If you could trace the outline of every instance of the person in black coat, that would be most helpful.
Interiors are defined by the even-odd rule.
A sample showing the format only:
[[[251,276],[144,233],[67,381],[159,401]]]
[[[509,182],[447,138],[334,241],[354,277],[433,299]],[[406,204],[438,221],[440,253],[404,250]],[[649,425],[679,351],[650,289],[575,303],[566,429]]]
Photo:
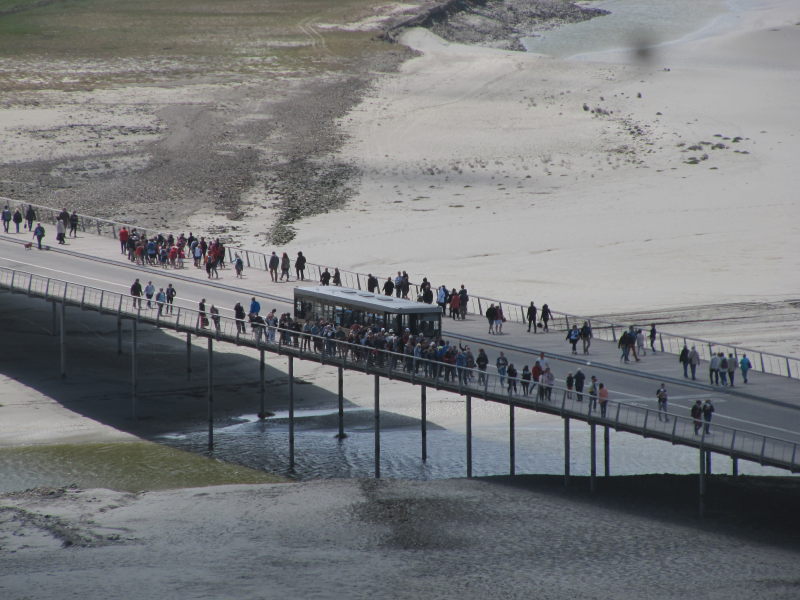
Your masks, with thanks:
[[[537,331],[537,308],[532,300],[527,310],[527,314],[526,314],[528,325],[527,331],[530,332],[532,325],[535,334]]]

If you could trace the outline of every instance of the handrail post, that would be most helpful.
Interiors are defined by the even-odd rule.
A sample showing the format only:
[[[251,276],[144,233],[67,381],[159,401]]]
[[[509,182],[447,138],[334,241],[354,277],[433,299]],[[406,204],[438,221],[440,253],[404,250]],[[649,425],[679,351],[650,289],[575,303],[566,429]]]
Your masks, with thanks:
[[[792,377],[789,358],[787,355],[786,360],[786,362],[787,374],[790,379]]]
[[[644,436],[645,437],[646,437],[646,433],[647,423],[649,415],[650,410],[646,408],[645,411],[645,417],[644,422],[642,428],[642,432]]]
[[[766,436],[763,436],[762,447],[760,457],[760,462],[763,466],[763,462],[765,451],[766,446],[767,438]]]
[[[759,352],[760,357],[761,369],[762,373],[764,373],[766,372],[765,368],[764,363],[763,353]]]

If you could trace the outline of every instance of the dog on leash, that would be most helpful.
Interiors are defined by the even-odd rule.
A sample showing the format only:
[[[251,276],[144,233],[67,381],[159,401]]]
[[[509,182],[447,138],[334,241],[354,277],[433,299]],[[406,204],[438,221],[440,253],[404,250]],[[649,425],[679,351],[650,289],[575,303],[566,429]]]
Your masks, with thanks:
[[[27,250],[31,250],[32,248],[32,242],[27,242],[29,243],[24,244],[24,248]]]

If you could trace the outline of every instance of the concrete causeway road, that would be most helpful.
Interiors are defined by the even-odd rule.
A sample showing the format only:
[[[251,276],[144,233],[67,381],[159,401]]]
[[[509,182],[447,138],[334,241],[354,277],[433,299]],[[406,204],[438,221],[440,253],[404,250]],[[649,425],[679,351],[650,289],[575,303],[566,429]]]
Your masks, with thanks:
[[[666,383],[670,397],[670,412],[687,415],[691,404],[697,399],[711,398],[716,405],[715,422],[793,441],[800,441],[800,381],[789,378],[752,372],[748,386],[741,383],[738,370],[736,387],[732,388],[707,385],[707,363],[700,363],[695,382],[684,380],[676,354],[649,353],[639,362],[621,363],[616,344],[595,339],[588,354],[572,355],[563,330],[535,334],[527,332],[523,324],[507,322],[502,335],[488,335],[488,323],[481,315],[468,315],[465,321],[443,318],[444,337],[470,346],[476,355],[478,348],[485,348],[492,364],[502,350],[521,373],[523,364],[532,366],[539,353],[544,351],[559,383],[563,381],[567,374],[581,368],[588,378],[593,374],[610,389],[612,399],[656,408],[655,391],[662,381]],[[30,241],[27,235],[0,235],[0,266],[109,290],[126,293],[136,277],[144,284],[151,280],[157,289],[171,282],[178,292],[175,305],[196,309],[199,299],[205,298],[208,306],[215,304],[223,315],[232,315],[233,306],[240,301],[247,311],[251,296],[257,296],[265,313],[274,308],[280,313],[291,312],[293,288],[304,283],[296,281],[272,283],[267,271],[246,268],[242,279],[237,279],[232,268],[221,269],[219,279],[208,280],[204,270],[195,268],[189,259],[181,270],[136,265],[121,254],[118,242],[112,239],[82,233],[66,245],[55,245],[46,250],[26,249],[22,243]],[[317,281],[305,281],[306,285],[314,285]]]

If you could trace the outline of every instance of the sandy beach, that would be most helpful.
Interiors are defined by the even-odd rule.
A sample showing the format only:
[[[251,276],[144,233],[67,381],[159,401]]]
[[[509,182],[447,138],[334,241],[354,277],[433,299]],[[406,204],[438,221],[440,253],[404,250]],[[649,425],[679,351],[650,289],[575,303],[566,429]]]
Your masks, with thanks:
[[[46,52],[2,49],[0,79],[6,87],[0,108],[0,195],[151,225],[208,232],[248,248],[302,250],[312,261],[384,275],[406,268],[415,280],[468,284],[473,293],[591,315],[668,314],[704,335],[792,354],[800,354],[800,265],[796,158],[800,144],[796,99],[800,94],[800,9],[789,0],[735,2],[726,13],[683,38],[645,50],[624,48],[560,58],[445,40],[424,27],[401,30],[395,44],[382,39],[384,29],[418,11],[418,5],[355,2],[335,9],[309,2],[306,17],[260,15],[233,46],[249,8],[237,1],[229,30],[202,43],[182,29],[174,50],[155,48],[143,57],[98,53],[108,41],[86,42],[87,59],[75,62],[51,39]],[[556,477],[418,482],[357,480],[263,483],[264,473],[222,464],[205,469],[188,460],[147,487],[147,473],[133,475],[115,490],[87,485],[46,487],[0,495],[0,596],[12,599],[66,597],[265,598],[518,598],[794,598],[797,594],[798,523],[789,508],[797,494],[794,484],[778,480],[711,484],[717,503],[708,520],[695,519],[695,478],[614,478],[592,499],[579,479],[568,492]],[[38,372],[37,364],[57,363],[45,306],[29,309],[6,295],[0,320],[38,359],[28,362],[16,347],[5,350],[0,371],[0,449],[121,445],[203,424],[197,406],[203,384],[183,383],[155,367],[184,343],[160,331],[141,334],[155,349],[149,363],[163,393],[150,419],[132,422],[117,407],[127,393],[124,364],[97,370],[92,391]],[[249,383],[222,389],[226,423],[250,409],[255,359],[232,350],[220,358],[219,367]],[[86,313],[79,319],[80,369],[92,371],[115,344],[110,325]],[[336,377],[320,369],[302,366],[305,408],[321,407],[335,398]],[[274,409],[283,405],[281,372],[269,372]],[[370,394],[368,382],[347,388],[354,405]],[[76,481],[114,480],[110,470],[76,475]],[[173,455],[154,459],[165,470],[178,461]],[[289,19],[292,35],[277,34]]]

